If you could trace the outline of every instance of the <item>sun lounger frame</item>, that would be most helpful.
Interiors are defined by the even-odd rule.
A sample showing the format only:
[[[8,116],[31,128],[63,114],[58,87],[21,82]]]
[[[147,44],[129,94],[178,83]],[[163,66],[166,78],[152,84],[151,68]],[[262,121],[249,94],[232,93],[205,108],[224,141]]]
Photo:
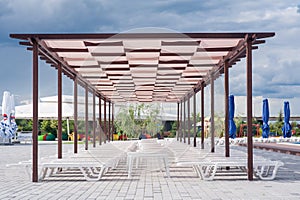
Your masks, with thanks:
[[[167,177],[170,177],[168,162],[168,155],[164,153],[156,152],[148,152],[150,153],[144,152],[128,152],[127,155],[127,164],[128,178],[131,178],[133,166],[134,161],[136,161],[136,167],[137,167],[139,160],[143,158],[152,158],[157,159],[157,160],[161,166],[161,161],[164,165]]]
[[[52,163],[43,163],[41,167],[40,180],[44,180],[46,177],[50,177],[60,171],[64,169],[79,169],[80,171],[87,181],[96,181],[100,180],[106,170],[108,170],[109,166],[104,165],[106,164],[101,164],[98,162],[93,163],[73,162],[54,162]]]
[[[204,180],[214,180],[217,170],[217,169],[222,168],[233,167],[241,169],[243,171],[247,170],[247,160],[239,159],[226,161],[221,159],[218,162],[215,158],[214,160],[195,161],[179,162],[176,164],[179,166],[192,166],[195,170],[198,176]],[[262,180],[271,180],[275,179],[279,167],[280,167],[284,165],[281,161],[259,160],[258,161],[254,161],[254,176],[255,176]]]

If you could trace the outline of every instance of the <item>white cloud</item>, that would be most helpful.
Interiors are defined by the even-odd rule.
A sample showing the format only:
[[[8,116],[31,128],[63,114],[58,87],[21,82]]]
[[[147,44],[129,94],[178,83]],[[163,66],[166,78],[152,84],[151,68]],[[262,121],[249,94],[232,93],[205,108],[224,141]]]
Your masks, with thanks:
[[[148,27],[161,27],[181,32],[190,32],[235,31],[239,32],[248,31],[276,31],[276,37],[267,40],[266,44],[262,44],[253,54],[253,94],[268,97],[283,97],[300,96],[298,92],[300,81],[297,76],[300,72],[300,58],[299,54],[300,40],[300,7],[292,0],[279,1],[267,0],[256,3],[252,1],[226,0],[215,1],[179,0],[152,1],[94,0],[80,0],[76,1],[68,0],[50,0],[46,1],[32,0],[1,0],[0,5],[0,39],[2,43],[0,52],[4,52],[6,47],[3,43],[10,41],[7,34],[15,32],[122,32],[137,28]],[[244,95],[246,90],[245,60],[230,68],[230,92],[236,95]],[[23,63],[17,60],[4,60],[6,56],[2,55],[2,64],[21,68]],[[20,77],[20,82],[28,79]],[[218,93],[222,90],[221,86],[217,89]],[[16,46],[15,40],[12,45]],[[1,90],[5,87],[1,86]]]

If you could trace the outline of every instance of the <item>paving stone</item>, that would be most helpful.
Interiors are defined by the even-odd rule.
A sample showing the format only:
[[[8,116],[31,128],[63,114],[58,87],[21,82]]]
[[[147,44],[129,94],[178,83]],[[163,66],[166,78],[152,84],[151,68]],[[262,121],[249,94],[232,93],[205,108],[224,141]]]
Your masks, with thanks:
[[[133,178],[127,178],[127,174],[125,169],[126,165],[125,161],[120,162],[120,166],[113,170],[101,180],[96,182],[88,182],[83,179],[61,180],[57,178],[37,183],[32,183],[30,178],[26,173],[24,165],[17,165],[21,161],[27,161],[31,159],[32,146],[28,144],[26,145],[21,144],[8,147],[6,146],[0,146],[0,199],[60,199],[135,199],[242,199],[300,199],[299,187],[300,183],[300,161],[299,156],[285,154],[254,149],[254,154],[259,155],[275,160],[279,159],[285,163],[284,167],[280,168],[276,179],[272,181],[263,181],[259,180],[249,181],[245,179],[237,180],[233,178],[230,180],[224,180],[204,181],[197,177],[195,172],[190,168],[170,168],[171,178],[166,178],[165,173],[155,169],[155,164],[142,170],[134,170],[134,174]],[[42,159],[56,154],[57,148],[56,144],[39,144],[39,158]],[[63,144],[64,152],[72,151],[73,145]],[[231,146],[232,149],[238,149],[246,152],[246,147]],[[217,152],[219,147],[216,147]]]

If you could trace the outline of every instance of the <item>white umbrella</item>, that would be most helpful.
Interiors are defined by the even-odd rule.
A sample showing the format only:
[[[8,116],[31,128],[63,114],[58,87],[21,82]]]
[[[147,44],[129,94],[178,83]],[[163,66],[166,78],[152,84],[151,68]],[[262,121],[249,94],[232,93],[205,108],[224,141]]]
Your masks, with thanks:
[[[15,136],[18,129],[17,123],[15,121],[15,102],[13,93],[10,97],[10,112],[11,110],[10,117],[10,127],[12,131],[12,136]]]
[[[2,108],[2,112],[3,118],[1,122],[0,123],[0,137],[3,138],[8,139],[10,144],[10,139],[14,136],[15,132],[17,130],[17,126],[14,121],[12,126],[11,127],[10,117],[12,110],[12,106],[11,101],[13,98],[12,96],[11,98],[10,92],[6,91],[3,94]],[[14,105],[14,101],[13,99],[13,103]]]
[[[15,117],[15,104],[14,95],[12,95],[14,94],[10,95],[10,113],[12,117]]]
[[[10,102],[11,98],[10,96],[10,92],[6,91],[5,90],[3,94],[2,109],[2,115],[6,114],[6,116],[9,116],[11,112],[11,107]]]

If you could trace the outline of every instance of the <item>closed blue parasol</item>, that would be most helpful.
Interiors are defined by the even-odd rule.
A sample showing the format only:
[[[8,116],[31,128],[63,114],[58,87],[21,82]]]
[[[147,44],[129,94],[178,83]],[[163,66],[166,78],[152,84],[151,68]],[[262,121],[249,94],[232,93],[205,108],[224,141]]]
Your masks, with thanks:
[[[283,136],[284,138],[289,137],[287,138],[291,137],[291,126],[289,122],[290,116],[290,111],[289,102],[287,101],[285,102],[284,103],[284,124],[282,128]]]
[[[235,108],[234,103],[234,97],[235,96],[231,95],[229,97],[229,137],[234,139],[236,136],[236,126],[234,120],[233,121],[234,116],[234,112]]]
[[[268,124],[269,118],[269,110],[268,99],[264,99],[263,102],[262,121],[263,119],[262,132],[263,130],[262,135],[263,138],[268,138],[270,129]]]

